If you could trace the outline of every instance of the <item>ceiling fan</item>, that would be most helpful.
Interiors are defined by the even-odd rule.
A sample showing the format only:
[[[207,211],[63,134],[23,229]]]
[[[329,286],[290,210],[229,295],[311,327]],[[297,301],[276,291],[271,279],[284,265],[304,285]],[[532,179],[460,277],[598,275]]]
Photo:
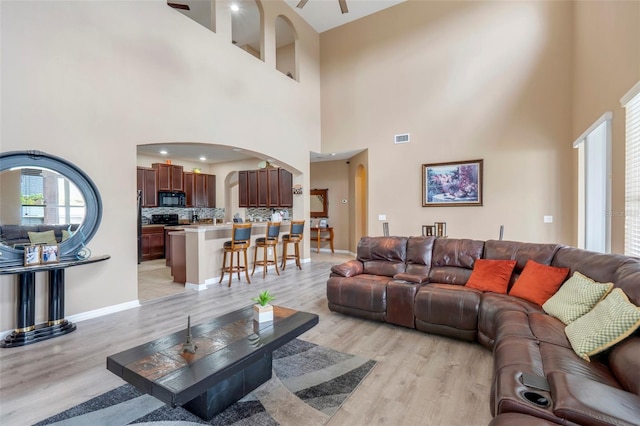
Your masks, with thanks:
[[[167,2],[168,6],[173,7],[171,8],[186,10],[190,10],[190,6],[186,4],[182,4]]]
[[[348,9],[347,7],[346,0],[338,0],[340,7],[341,11],[343,14],[348,13]],[[309,0],[300,0],[296,7],[302,9],[304,6],[308,1]]]

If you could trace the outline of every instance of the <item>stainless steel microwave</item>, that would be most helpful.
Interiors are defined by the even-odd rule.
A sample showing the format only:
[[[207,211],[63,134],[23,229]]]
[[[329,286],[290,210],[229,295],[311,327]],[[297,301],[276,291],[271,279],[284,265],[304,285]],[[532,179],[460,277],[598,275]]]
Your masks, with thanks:
[[[186,203],[185,198],[185,192],[158,192],[158,207],[185,207]]]

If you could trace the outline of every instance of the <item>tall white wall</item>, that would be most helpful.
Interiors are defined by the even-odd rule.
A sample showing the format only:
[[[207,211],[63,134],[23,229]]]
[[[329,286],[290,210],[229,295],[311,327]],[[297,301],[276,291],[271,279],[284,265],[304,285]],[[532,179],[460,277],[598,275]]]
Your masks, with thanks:
[[[95,254],[111,254],[109,261],[67,269],[66,315],[71,315],[137,301],[136,176],[136,145],[163,142],[202,142],[236,146],[274,158],[302,172],[300,179],[308,183],[309,151],[320,151],[319,36],[281,1],[265,1],[265,49],[274,49],[273,23],[277,15],[285,14],[296,26],[300,40],[300,83],[275,70],[275,53],[265,55],[265,63],[230,44],[230,25],[219,20],[229,19],[228,13],[218,13],[218,33],[213,33],[167,6],[165,1],[1,1],[1,151],[40,150],[65,158],[80,167],[93,179],[101,193],[104,211],[100,228],[89,246]],[[0,331],[15,328],[15,276],[2,276],[0,286]],[[46,300],[43,277],[37,277],[37,322],[44,321]]]

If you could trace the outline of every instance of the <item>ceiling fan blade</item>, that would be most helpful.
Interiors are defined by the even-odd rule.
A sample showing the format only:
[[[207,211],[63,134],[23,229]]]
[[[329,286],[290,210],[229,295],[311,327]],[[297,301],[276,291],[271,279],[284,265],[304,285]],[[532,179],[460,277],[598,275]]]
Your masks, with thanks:
[[[189,5],[183,4],[171,3],[167,2],[168,6],[173,7],[171,8],[186,10],[190,10],[190,9]]]
[[[348,13],[348,9],[347,7],[346,0],[339,0],[339,3],[342,14]]]
[[[296,7],[299,8],[303,8],[308,1],[309,0],[300,0],[300,2],[298,3]]]

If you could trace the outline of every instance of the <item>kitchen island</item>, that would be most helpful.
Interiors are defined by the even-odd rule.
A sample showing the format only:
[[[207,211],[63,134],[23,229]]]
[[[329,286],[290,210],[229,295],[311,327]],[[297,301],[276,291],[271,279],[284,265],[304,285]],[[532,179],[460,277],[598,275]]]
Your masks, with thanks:
[[[233,224],[203,224],[181,225],[182,231],[169,232],[168,235],[171,240],[171,272],[175,282],[184,283],[185,287],[197,290],[205,290],[206,286],[219,281],[222,268],[223,252],[223,243],[231,239]],[[265,237],[267,222],[252,222],[251,246],[248,251],[249,267],[253,268],[253,261],[256,238]],[[281,235],[288,232],[290,228],[290,221],[283,221],[280,229]],[[277,246],[278,256],[282,255],[282,242],[280,241]]]

